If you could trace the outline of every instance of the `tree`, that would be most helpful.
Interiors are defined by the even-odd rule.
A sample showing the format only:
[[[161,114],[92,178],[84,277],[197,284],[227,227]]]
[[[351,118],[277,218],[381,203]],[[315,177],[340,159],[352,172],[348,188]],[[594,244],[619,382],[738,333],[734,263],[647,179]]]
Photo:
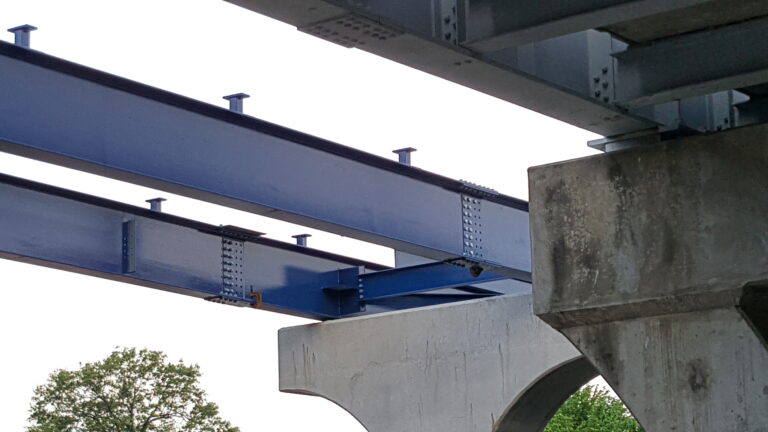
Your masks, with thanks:
[[[543,432],[642,432],[642,428],[619,399],[612,397],[607,390],[594,386],[586,386],[570,396],[554,415]]]
[[[206,394],[197,383],[200,373],[198,365],[187,366],[181,362],[171,364],[162,352],[146,350],[120,349],[113,352],[103,361],[82,365],[77,371],[55,370],[45,384],[36,388],[31,402],[28,432],[239,432],[239,429],[219,417],[217,404],[206,401]]]

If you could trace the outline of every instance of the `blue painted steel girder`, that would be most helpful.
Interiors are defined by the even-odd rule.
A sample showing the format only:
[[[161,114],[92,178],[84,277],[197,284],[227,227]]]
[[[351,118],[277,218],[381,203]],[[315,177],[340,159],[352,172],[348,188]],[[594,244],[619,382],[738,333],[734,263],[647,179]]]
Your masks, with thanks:
[[[0,257],[193,296],[210,300],[318,319],[336,318],[348,315],[424,306],[497,294],[470,288],[464,293],[411,296],[406,295],[457,285],[446,283],[432,276],[440,274],[427,269],[411,281],[422,280],[422,285],[401,286],[403,269],[389,273],[384,266],[264,238],[253,232],[233,227],[219,227],[0,174]],[[454,269],[454,277],[464,278],[465,284],[485,282],[488,278],[473,278],[466,269],[436,263]],[[371,275],[377,275],[371,282],[370,296],[362,299],[357,289],[358,281]]]
[[[465,258],[506,276],[526,279],[531,269],[527,203],[269,123],[22,48],[0,42],[0,150],[151,187],[384,245],[439,261]]]

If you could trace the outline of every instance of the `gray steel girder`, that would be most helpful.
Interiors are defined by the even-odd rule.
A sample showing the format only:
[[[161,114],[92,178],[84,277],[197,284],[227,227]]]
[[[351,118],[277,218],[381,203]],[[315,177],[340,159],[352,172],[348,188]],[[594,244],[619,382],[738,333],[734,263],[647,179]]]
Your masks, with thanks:
[[[531,2],[515,0],[420,0],[405,2],[382,0],[226,0],[297,26],[300,30],[341,45],[361,49],[525,107],[543,114],[611,138],[652,131],[674,136],[719,130],[736,126],[731,114],[727,123],[719,112],[733,112],[739,97],[721,97],[718,93],[768,81],[763,71],[764,46],[757,31],[738,35],[742,30],[729,31],[721,26],[759,26],[746,22],[766,15],[766,5],[758,0],[577,0],[566,2],[551,0]],[[682,47],[690,42],[695,45],[692,57]],[[676,23],[684,21],[684,30],[677,32]],[[680,39],[664,40],[678,34]],[[763,117],[750,115],[750,120]]]
[[[611,44],[596,50],[585,40],[594,38],[594,34],[581,34],[574,38],[563,38],[553,43],[533,44],[492,52],[480,52],[461,45],[466,33],[461,24],[466,11],[461,2],[444,0],[407,2],[373,1],[353,2],[314,0],[226,0],[243,7],[297,26],[299,30],[347,47],[353,47],[381,56],[527,108],[540,113],[603,135],[616,135],[656,127],[657,121],[627,111],[612,104],[612,98],[605,102],[606,92],[595,97],[590,83],[595,72],[607,67],[612,73]]]

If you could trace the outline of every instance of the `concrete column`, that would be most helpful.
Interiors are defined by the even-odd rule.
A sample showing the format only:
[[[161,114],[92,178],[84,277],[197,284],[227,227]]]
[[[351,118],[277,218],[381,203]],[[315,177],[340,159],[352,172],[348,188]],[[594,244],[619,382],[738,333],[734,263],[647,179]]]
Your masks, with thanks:
[[[535,313],[568,337],[599,370],[648,432],[687,431],[767,432],[768,426],[768,281],[768,127],[757,126],[561,163],[530,169]]]
[[[506,296],[282,329],[279,334],[280,391],[322,396],[343,407],[372,432],[469,432],[474,431],[539,432],[562,402],[583,384],[596,375],[596,371],[567,340],[533,315],[530,293],[516,296]]]

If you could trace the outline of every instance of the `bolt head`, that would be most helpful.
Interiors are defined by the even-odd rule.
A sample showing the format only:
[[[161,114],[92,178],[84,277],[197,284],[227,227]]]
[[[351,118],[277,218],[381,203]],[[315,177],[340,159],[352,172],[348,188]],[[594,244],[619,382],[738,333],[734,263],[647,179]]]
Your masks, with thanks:
[[[223,96],[223,99],[228,100],[236,99],[239,100],[245,99],[250,97],[250,95],[243,93],[235,93],[237,94],[226,95],[228,96]]]
[[[27,24],[19,26],[15,27],[14,27],[7,30],[7,31],[12,33],[21,32],[28,32],[33,31],[38,29],[37,27]]]

